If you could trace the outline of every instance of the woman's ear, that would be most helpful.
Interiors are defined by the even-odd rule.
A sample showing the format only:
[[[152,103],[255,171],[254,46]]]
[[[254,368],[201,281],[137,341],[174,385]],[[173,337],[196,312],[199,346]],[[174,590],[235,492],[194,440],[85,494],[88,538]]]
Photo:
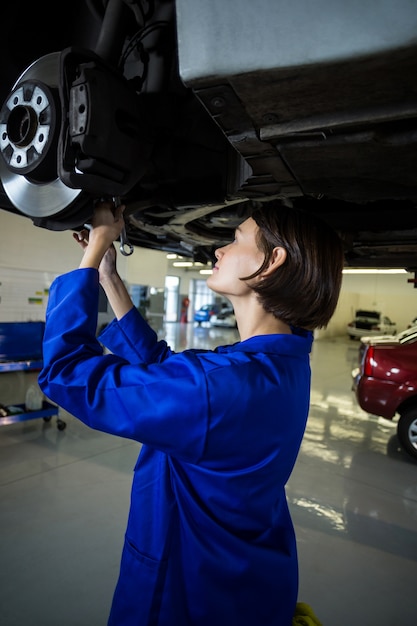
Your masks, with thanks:
[[[272,252],[271,258],[270,262],[268,266],[262,273],[263,277],[269,276],[275,272],[277,268],[281,266],[285,261],[287,257],[287,251],[282,247],[275,247]]]

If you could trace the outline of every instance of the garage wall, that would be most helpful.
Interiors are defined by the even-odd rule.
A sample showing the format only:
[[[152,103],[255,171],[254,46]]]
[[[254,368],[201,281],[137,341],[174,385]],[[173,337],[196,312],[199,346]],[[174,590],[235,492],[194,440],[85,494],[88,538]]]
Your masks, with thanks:
[[[77,268],[80,259],[81,251],[68,232],[53,232],[35,227],[29,219],[0,210],[0,321],[25,321],[31,319],[43,319],[49,286],[56,275]],[[318,332],[318,336],[331,336],[344,335],[346,325],[352,318],[356,308],[378,308],[396,322],[399,330],[403,330],[417,314],[417,290],[406,279],[414,278],[413,274],[373,275],[354,275],[346,274],[343,279],[342,291],[338,307],[327,329]],[[118,265],[121,276],[129,284],[141,284],[164,289],[165,276],[169,272],[165,252],[136,248],[130,257],[118,256]],[[190,278],[201,277],[198,273],[184,272],[176,271],[181,280],[181,292],[186,293]]]
[[[82,252],[69,231],[62,232],[50,231],[34,226],[30,219],[0,210],[0,268],[9,268],[39,270],[58,274],[72,270],[78,266]],[[120,273],[125,280],[134,282],[138,284],[151,284],[156,287],[163,287],[166,273],[166,253],[150,250],[141,249],[139,254],[137,249],[129,258],[119,255],[118,264]]]
[[[399,331],[407,328],[413,318],[417,316],[417,290],[412,284],[407,282],[408,279],[413,279],[414,275],[410,273],[388,275],[384,274],[372,275],[344,275],[342,289],[347,300],[345,304],[347,314],[352,319],[356,308],[375,309],[380,310],[395,322]]]
[[[57,275],[77,268],[82,254],[81,249],[73,239],[70,232],[54,232],[35,227],[29,219],[0,210],[0,321],[17,321],[44,320],[48,291],[51,283]],[[127,283],[148,285],[158,288],[164,288],[167,263],[165,253],[137,248],[131,257],[118,256],[118,266],[121,276]]]

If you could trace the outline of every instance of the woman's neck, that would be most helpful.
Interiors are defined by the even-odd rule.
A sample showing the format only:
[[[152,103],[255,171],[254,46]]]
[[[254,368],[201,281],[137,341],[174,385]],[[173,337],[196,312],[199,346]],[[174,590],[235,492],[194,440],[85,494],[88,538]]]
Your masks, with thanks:
[[[235,314],[241,342],[254,336],[273,334],[291,334],[291,329],[289,325],[274,317],[273,314],[265,311],[258,302],[248,306],[235,308]]]

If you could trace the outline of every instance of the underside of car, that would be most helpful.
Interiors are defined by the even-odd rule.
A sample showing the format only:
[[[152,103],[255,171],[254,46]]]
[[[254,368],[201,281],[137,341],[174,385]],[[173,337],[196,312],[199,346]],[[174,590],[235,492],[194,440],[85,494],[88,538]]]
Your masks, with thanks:
[[[134,246],[163,250],[205,262],[212,260],[215,248],[231,240],[233,230],[254,205],[273,199],[318,214],[341,232],[346,248],[347,267],[400,267],[417,273],[417,7],[407,0],[386,1],[294,0],[293,4],[278,0],[68,0],[52,3],[7,0],[2,4],[0,107],[0,209],[26,216],[37,226],[54,231],[80,228],[91,218],[95,199],[103,197],[120,198],[126,207],[127,236]]]

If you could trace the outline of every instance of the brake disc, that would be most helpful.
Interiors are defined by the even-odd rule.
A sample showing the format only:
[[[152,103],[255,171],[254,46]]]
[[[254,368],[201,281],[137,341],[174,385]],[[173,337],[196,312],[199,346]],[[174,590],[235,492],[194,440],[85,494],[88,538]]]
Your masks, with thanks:
[[[59,75],[60,53],[52,53],[38,59],[24,71],[15,84],[0,112],[0,179],[5,192],[12,203],[19,211],[33,218],[43,218],[53,216],[68,208],[81,194],[82,190],[70,188],[62,182],[57,173],[57,149],[60,125]]]

